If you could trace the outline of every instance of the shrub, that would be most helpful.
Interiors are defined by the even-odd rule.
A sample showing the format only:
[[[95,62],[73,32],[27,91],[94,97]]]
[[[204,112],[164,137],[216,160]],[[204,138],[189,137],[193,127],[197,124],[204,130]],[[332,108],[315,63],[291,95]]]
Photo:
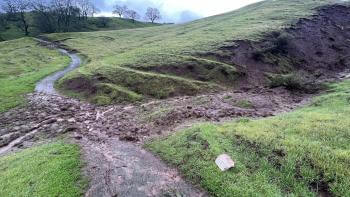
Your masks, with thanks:
[[[269,49],[266,50],[266,52],[269,52],[275,54],[286,54],[288,51],[289,42],[292,38],[292,36],[287,33],[281,33],[277,38],[273,40],[273,46]]]
[[[280,87],[282,86],[289,90],[302,90],[306,87],[307,81],[306,83],[306,79],[302,74],[298,73],[290,73],[292,74],[280,75],[282,74],[270,75],[269,77],[270,83],[270,87],[274,88],[276,87]]]
[[[252,53],[252,58],[256,61],[262,61],[264,58],[264,51],[259,50]]]
[[[106,96],[96,96],[93,100],[93,102],[97,104],[98,105],[104,106],[102,105],[108,105],[112,103],[112,102],[111,98],[110,98]]]

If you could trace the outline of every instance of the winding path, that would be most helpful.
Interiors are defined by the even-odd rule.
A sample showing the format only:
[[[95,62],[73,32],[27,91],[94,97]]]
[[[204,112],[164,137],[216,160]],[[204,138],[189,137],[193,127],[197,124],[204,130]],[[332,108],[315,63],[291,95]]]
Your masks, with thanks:
[[[57,94],[57,93],[54,87],[55,82],[61,78],[67,73],[72,71],[80,66],[82,61],[78,55],[74,53],[71,53],[64,49],[59,49],[60,52],[64,54],[69,56],[71,58],[71,62],[70,65],[63,70],[57,72],[53,74],[48,76],[37,83],[36,86],[35,91],[39,93],[43,93],[51,95],[53,94]],[[49,44],[51,44],[52,43],[39,39],[35,39],[42,43]]]

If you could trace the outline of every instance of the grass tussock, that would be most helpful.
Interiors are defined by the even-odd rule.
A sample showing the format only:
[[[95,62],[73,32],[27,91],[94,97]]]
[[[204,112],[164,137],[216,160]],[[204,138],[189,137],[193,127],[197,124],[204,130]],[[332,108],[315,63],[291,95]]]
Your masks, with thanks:
[[[301,91],[309,93],[314,93],[320,90],[325,89],[327,85],[325,84],[318,84],[313,81],[315,81],[312,77],[308,78],[307,75],[302,72],[291,72],[293,73],[285,74],[268,74],[269,84],[270,87],[273,88],[280,87],[284,87],[288,90],[295,91]]]
[[[154,141],[146,146],[172,165],[178,166],[184,175],[195,183],[199,184],[207,190],[214,196],[254,196],[258,194],[262,196],[317,196],[321,195],[344,196],[349,196],[350,178],[350,147],[349,143],[350,131],[350,120],[347,115],[350,111],[350,93],[348,89],[350,81],[346,81],[339,84],[331,84],[332,93],[316,98],[311,106],[286,114],[266,119],[234,121],[223,125],[205,124],[198,125],[165,138]],[[217,156],[223,153],[228,153],[236,162],[236,168],[226,172],[221,172],[214,162]]]

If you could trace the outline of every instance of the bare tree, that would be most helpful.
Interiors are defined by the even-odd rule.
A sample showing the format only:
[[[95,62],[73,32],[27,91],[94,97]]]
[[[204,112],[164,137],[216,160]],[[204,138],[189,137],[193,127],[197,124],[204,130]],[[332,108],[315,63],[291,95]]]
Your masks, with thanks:
[[[34,18],[33,25],[35,25],[40,31],[41,32],[48,33],[52,33],[56,31],[56,27],[55,23],[56,19],[55,11],[51,5],[51,1],[45,0],[32,0],[31,4],[33,15],[33,20]]]
[[[0,32],[6,30],[7,25],[7,21],[5,16],[5,12],[4,14],[0,8]],[[0,42],[5,40],[0,34]]]
[[[150,8],[152,7],[148,8],[146,14],[145,13],[145,18],[146,20],[150,20],[153,24],[156,21],[161,19],[161,15],[159,10],[156,8]]]
[[[4,12],[3,13],[3,9],[2,11],[0,7],[0,31],[2,31],[6,29],[7,23],[6,16]]]
[[[114,7],[113,14],[119,15],[120,19],[128,10],[127,6],[123,5],[125,6],[115,5]]]
[[[80,9],[80,13],[85,20],[87,20],[88,16],[92,16],[97,13],[98,13],[98,9],[95,7],[94,3],[90,0],[76,0],[76,6]]]
[[[26,0],[3,0],[3,8],[11,20],[13,20],[17,22],[17,25],[25,34],[27,37],[29,34],[29,21],[28,17],[26,13],[30,11],[30,1]]]
[[[75,0],[52,0],[51,6],[52,4],[56,17],[56,22],[58,31],[63,31],[65,32],[70,31],[71,27],[75,26],[73,25],[74,19],[79,17],[80,13],[80,9],[76,6],[76,4]]]
[[[127,18],[132,19],[133,23],[135,23],[135,19],[136,20],[140,18],[140,16],[136,11],[132,10],[127,10],[125,14]]]
[[[93,5],[91,10],[90,11],[89,16],[94,17],[95,14],[100,13],[100,10],[94,5]]]

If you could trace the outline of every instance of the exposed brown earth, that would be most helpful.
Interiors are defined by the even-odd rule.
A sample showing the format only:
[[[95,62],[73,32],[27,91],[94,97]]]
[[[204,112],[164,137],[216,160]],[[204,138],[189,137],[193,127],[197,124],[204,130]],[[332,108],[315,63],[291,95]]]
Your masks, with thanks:
[[[236,66],[242,75],[236,82],[238,86],[244,87],[248,87],[265,84],[269,84],[269,79],[268,74],[286,74],[291,73],[304,74],[305,85],[313,86],[316,82],[319,83],[334,77],[340,72],[349,67],[350,61],[350,7],[339,5],[331,5],[319,8],[318,13],[310,18],[301,19],[290,27],[285,29],[281,32],[273,32],[266,35],[264,40],[258,42],[254,42],[247,40],[233,40],[231,45],[227,45],[218,49],[219,53],[198,54],[205,58],[214,58],[219,61]]]

